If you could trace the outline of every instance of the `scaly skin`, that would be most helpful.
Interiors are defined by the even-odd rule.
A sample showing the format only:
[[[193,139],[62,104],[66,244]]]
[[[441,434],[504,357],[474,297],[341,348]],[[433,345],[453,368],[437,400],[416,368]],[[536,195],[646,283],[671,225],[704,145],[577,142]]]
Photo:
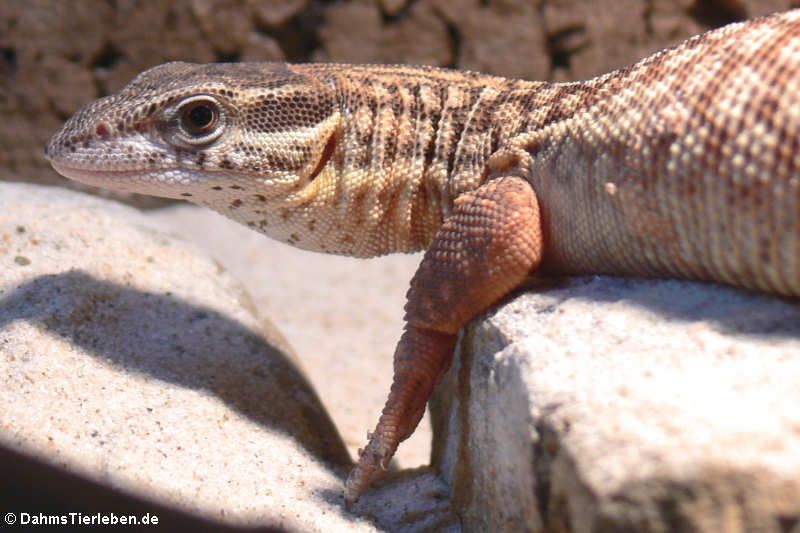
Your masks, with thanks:
[[[99,100],[76,113],[50,141],[45,152],[55,168],[67,177],[109,188],[184,199],[207,206],[289,244],[318,251],[366,257],[397,251],[427,250],[408,294],[405,331],[396,349],[394,383],[379,423],[346,484],[345,501],[353,503],[418,423],[433,388],[449,366],[458,329],[533,273],[600,273],[709,280],[790,297],[800,297],[800,10],[710,31],[631,66],[585,82],[550,84],[420,67],[391,66],[169,63],[143,72],[117,95]]]

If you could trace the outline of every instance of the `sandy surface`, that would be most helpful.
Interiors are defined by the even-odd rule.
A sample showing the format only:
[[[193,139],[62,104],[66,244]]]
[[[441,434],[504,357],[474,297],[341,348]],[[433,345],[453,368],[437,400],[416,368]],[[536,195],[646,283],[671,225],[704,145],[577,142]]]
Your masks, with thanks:
[[[148,213],[165,231],[175,233],[203,248],[242,281],[249,291],[260,313],[270,319],[285,336],[333,419],[354,459],[358,448],[366,445],[366,433],[373,430],[389,390],[392,372],[392,356],[402,328],[403,306],[408,285],[422,254],[398,254],[366,260],[309,252],[280,243],[206,209],[183,204]],[[401,445],[396,456],[399,466],[406,468],[429,463],[431,437],[430,423],[427,414],[414,435]]]

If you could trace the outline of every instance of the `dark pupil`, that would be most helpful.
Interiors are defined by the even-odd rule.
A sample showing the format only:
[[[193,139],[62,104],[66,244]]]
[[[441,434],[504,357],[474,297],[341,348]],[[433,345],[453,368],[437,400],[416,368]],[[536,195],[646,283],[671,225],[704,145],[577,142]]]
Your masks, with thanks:
[[[201,129],[207,126],[212,122],[214,115],[213,109],[206,105],[198,105],[191,109],[188,114],[188,118],[192,126],[195,128]]]

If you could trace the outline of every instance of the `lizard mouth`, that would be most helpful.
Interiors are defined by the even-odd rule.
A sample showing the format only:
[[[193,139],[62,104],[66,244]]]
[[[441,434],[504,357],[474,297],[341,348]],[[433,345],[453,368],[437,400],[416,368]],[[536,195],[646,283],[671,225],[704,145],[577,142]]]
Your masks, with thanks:
[[[116,182],[131,180],[136,176],[141,176],[142,171],[122,170],[106,170],[88,169],[66,165],[62,163],[50,160],[50,162],[55,171],[65,177],[73,180],[92,185],[101,186],[111,181]]]
[[[137,173],[133,171],[99,170],[82,168],[66,165],[62,163],[51,160],[50,162],[55,171],[63,176],[74,180],[92,184],[99,184],[99,182],[110,179],[118,179],[127,175],[133,175]]]
[[[111,170],[105,169],[89,169],[71,166],[59,162],[51,161],[53,168],[60,174],[65,177],[88,185],[130,193],[150,194],[179,199],[184,199],[184,187],[174,192],[170,186],[158,187],[158,184],[175,184],[184,183],[187,189],[191,186],[189,182],[197,180],[187,180],[186,176],[174,171]],[[158,192],[154,192],[153,188],[159,188]]]

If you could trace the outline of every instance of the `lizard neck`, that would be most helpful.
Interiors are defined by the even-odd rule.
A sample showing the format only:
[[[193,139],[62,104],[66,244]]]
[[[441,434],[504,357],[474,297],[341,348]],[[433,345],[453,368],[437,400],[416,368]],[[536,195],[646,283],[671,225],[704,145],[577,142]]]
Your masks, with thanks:
[[[426,249],[443,219],[451,212],[454,200],[462,193],[477,188],[490,177],[489,158],[509,140],[577,108],[571,101],[559,106],[561,100],[575,98],[584,85],[537,83],[466,72],[414,67],[367,67],[349,66],[340,70],[307,65],[304,72],[322,77],[338,94],[341,119],[328,169],[320,174],[302,197],[307,209],[298,209],[296,205],[289,211],[293,216],[335,221],[324,231],[324,251],[359,256],[370,256],[399,251],[408,252]],[[291,244],[318,249],[315,242],[295,242]]]
[[[549,122],[578,112],[582,93],[591,89],[591,85],[530,82],[480,74],[422,67],[331,65],[291,65],[296,73],[312,78],[335,93],[336,111],[315,133],[322,155],[311,176],[279,194],[271,194],[265,203],[225,214],[230,216],[257,211],[259,220],[243,222],[291,245],[312,250],[361,257],[426,249],[458,196],[479,186],[496,173],[489,159],[526,132],[539,129]],[[504,172],[528,177],[521,165],[515,169],[503,168]]]

